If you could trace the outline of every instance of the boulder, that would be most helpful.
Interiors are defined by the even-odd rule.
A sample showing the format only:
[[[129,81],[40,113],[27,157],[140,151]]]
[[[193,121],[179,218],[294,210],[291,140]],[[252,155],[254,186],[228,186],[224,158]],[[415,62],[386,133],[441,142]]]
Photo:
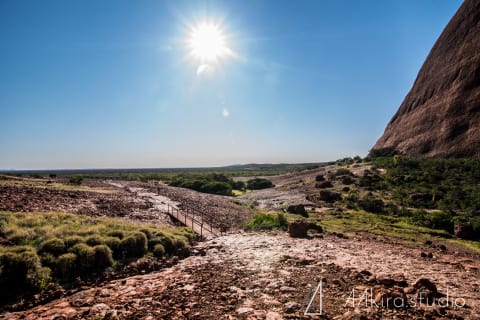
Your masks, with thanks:
[[[323,231],[322,227],[317,225],[314,223],[303,220],[298,220],[290,223],[288,227],[288,232],[291,237],[302,238],[307,238],[308,236],[308,230],[314,230],[318,232],[323,232]]]
[[[465,240],[473,239],[474,235],[474,230],[472,225],[467,223],[463,223],[459,222],[460,223],[456,223],[454,227],[454,231],[455,237],[462,239],[467,239]]]

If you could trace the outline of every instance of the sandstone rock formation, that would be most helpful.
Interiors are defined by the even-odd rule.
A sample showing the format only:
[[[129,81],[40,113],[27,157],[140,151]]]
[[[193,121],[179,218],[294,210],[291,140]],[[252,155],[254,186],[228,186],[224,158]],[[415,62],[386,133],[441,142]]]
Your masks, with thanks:
[[[466,0],[451,20],[431,50],[418,75],[412,88],[396,113],[387,126],[383,135],[372,148],[370,155],[387,154],[397,153],[414,156],[435,157],[471,157],[480,158],[480,1],[474,0]]]

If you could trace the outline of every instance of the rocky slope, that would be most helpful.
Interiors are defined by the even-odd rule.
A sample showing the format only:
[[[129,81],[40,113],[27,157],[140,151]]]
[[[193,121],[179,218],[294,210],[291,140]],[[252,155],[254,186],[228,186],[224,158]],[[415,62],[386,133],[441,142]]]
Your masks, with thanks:
[[[383,135],[372,148],[371,155],[381,152],[406,154],[414,156],[439,157],[471,157],[480,158],[480,2],[476,0],[466,0],[449,23],[433,47],[421,69],[413,86],[398,110],[387,126]]]

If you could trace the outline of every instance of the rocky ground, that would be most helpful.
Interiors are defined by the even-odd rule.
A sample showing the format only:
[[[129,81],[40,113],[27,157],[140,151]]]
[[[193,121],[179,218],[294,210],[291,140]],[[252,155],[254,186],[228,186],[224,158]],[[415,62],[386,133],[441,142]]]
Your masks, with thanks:
[[[157,223],[171,222],[165,212],[167,206],[175,206],[183,210],[195,210],[205,215],[215,227],[228,226],[233,231],[228,234],[197,244],[188,258],[174,259],[150,269],[151,263],[140,264],[128,272],[114,276],[115,280],[103,280],[93,284],[84,284],[78,289],[56,293],[54,299],[19,312],[3,312],[0,319],[270,319],[428,319],[440,318],[461,319],[480,319],[480,257],[465,250],[438,243],[427,243],[423,247],[406,245],[394,239],[378,238],[367,233],[356,233],[348,238],[340,235],[331,234],[305,239],[290,238],[286,232],[245,233],[237,228],[254,213],[244,205],[236,205],[233,198],[203,194],[186,189],[170,187],[163,184],[119,181],[87,181],[87,186],[100,189],[85,191],[24,185],[0,184],[0,210],[21,211],[64,211],[82,214],[115,216],[120,218]],[[315,175],[325,173],[321,168],[296,174],[288,174],[272,178],[277,188],[249,193],[239,199],[243,202],[258,201],[266,208],[279,208],[288,204],[298,204],[306,195],[314,183]],[[310,301],[309,313],[323,313],[319,315],[304,315]],[[310,300],[321,281],[321,290]]]
[[[99,216],[118,217],[138,221],[153,223],[174,223],[166,213],[168,204],[183,210],[195,211],[205,217],[205,221],[214,227],[224,230],[240,228],[253,214],[252,210],[234,203],[232,198],[221,196],[201,193],[188,189],[171,187],[161,183],[149,183],[125,181],[112,181],[90,180],[85,181],[83,186],[77,188],[66,184],[58,184],[56,180],[34,179],[22,179],[21,183],[6,183],[5,180],[0,180],[0,211],[31,212],[39,212],[58,211]],[[156,197],[152,199],[152,193]]]
[[[454,319],[480,319],[479,257],[462,255],[431,245],[424,248],[410,248],[391,242],[380,242],[367,237],[345,239],[329,235],[320,238],[304,239],[290,238],[285,232],[273,233],[234,233],[201,243],[194,248],[193,255],[162,271],[115,280],[98,287],[90,288],[23,312],[2,314],[1,319],[241,319],[430,319],[442,317]],[[306,316],[305,309],[321,279],[322,315]],[[308,312],[319,313],[319,290]],[[432,253],[432,258],[422,257],[422,252]],[[401,308],[390,307],[394,303]]]

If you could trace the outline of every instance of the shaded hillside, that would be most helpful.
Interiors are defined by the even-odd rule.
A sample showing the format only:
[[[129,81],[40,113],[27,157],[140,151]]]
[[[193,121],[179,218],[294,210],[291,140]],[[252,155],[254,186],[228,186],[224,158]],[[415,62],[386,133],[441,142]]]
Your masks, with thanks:
[[[471,157],[480,158],[480,2],[476,0],[466,0],[449,23],[433,47],[422,67],[412,88],[396,113],[387,126],[383,135],[372,148],[371,155],[390,153],[397,153],[415,156],[438,157]]]

